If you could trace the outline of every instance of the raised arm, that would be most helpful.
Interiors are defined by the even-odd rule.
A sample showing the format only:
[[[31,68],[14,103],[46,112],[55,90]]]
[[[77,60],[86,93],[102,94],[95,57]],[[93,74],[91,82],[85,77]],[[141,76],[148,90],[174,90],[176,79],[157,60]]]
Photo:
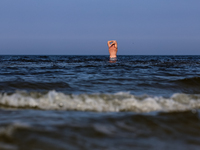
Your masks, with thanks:
[[[116,45],[115,46],[115,48],[118,48],[117,41],[114,40],[112,44]]]
[[[107,44],[109,48],[112,44],[111,45],[112,41],[108,41]]]
[[[115,45],[116,49],[117,47],[117,42],[114,40],[109,41],[107,43],[108,47],[112,47],[110,46]]]

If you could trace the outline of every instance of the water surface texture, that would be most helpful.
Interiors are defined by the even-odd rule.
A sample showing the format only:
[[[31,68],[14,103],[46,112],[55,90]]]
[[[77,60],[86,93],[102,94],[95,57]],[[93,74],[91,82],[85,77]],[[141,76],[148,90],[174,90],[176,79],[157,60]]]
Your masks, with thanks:
[[[90,149],[103,150],[125,150],[134,149],[145,150],[154,149],[158,150],[163,149],[191,149],[195,150],[200,148],[200,56],[122,56],[121,54],[116,62],[110,62],[108,56],[0,56],[0,150],[86,150]]]

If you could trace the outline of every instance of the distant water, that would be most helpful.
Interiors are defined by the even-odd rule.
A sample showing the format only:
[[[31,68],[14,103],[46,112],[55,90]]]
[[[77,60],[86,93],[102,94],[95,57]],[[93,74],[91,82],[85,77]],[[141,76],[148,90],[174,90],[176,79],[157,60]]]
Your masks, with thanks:
[[[0,150],[91,150],[130,150],[134,149],[145,150],[154,149],[158,150],[163,149],[174,149],[193,150],[200,149],[200,56],[122,56],[121,54],[116,62],[110,62],[108,56],[0,56]]]

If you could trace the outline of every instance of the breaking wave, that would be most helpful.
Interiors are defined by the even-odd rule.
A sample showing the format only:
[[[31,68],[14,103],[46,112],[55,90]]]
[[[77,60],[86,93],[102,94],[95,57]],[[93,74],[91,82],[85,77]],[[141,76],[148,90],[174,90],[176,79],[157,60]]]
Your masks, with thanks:
[[[200,108],[200,95],[192,94],[192,95],[177,93],[168,98],[163,97],[143,95],[144,96],[137,96],[122,92],[114,94],[79,94],[81,95],[65,94],[60,92],[52,91],[47,92],[49,93],[44,94],[36,92],[34,93],[17,92],[12,94],[4,93],[0,93],[0,106],[6,108],[32,109],[49,110],[64,110],[83,111],[106,112],[120,112],[124,111],[137,112],[150,112],[155,111],[172,112],[192,110]]]

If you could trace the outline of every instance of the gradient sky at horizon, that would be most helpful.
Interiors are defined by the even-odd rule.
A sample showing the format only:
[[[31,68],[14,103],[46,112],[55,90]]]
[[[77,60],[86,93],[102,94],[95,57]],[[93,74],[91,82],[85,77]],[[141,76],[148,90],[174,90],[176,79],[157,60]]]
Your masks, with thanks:
[[[114,39],[118,41],[119,48],[118,55],[200,55],[200,10],[199,8],[200,4],[199,0],[125,0],[39,0],[0,0],[0,55],[7,54],[24,55],[22,54],[61,55],[108,55],[107,40]]]

